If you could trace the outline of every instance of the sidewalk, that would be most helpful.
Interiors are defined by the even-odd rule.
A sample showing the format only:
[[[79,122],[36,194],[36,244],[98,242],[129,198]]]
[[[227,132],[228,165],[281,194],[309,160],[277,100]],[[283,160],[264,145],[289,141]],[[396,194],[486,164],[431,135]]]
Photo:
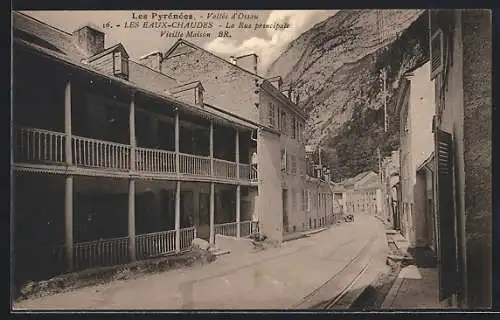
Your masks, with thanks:
[[[386,297],[380,309],[442,309],[449,308],[439,302],[438,289],[439,277],[435,259],[430,249],[416,249],[408,248],[408,244],[403,237],[398,234],[395,243],[399,250],[405,255],[411,256],[412,260],[409,265],[403,267],[400,272],[395,282]]]

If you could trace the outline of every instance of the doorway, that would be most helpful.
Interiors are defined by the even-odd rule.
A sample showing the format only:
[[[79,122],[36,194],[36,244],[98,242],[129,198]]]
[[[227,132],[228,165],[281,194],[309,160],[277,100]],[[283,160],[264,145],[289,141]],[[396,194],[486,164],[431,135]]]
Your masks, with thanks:
[[[207,193],[199,193],[199,222],[197,228],[197,236],[202,239],[209,241],[210,233],[210,214],[209,210],[210,202],[210,195]]]
[[[288,191],[287,189],[283,189],[282,192],[282,199],[283,217],[283,228],[285,232],[288,232],[288,212],[287,208],[288,200]]]
[[[180,227],[183,228],[191,227],[193,225],[194,211],[194,202],[193,191],[189,190],[185,190],[187,191],[181,191],[180,197],[181,207],[181,219]]]

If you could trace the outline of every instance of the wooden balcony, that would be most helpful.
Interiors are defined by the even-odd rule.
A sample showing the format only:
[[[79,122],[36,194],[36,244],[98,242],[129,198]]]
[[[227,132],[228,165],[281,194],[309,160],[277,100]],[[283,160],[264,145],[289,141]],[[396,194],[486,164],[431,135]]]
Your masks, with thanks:
[[[174,175],[178,174],[197,177],[213,178],[224,181],[239,181],[250,183],[257,181],[257,171],[248,164],[239,164],[239,169],[237,163],[219,159],[182,153],[179,153],[179,168],[176,168],[176,153],[172,151],[136,147],[134,150],[135,154],[135,171],[131,165],[131,158],[132,147],[129,145],[89,138],[78,136],[71,136],[72,160],[70,165],[80,168],[94,169],[126,173],[133,171],[138,174]],[[15,128],[14,157],[16,164],[46,165],[58,165],[62,167],[67,165],[65,150],[66,137],[64,133],[32,128]],[[213,172],[211,172],[211,163],[213,159]]]

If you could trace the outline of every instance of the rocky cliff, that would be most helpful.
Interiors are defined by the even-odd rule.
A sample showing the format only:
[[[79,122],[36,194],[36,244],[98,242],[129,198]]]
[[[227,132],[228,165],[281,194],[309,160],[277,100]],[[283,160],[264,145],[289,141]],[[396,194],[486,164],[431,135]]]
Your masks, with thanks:
[[[290,84],[298,90],[300,98],[299,105],[310,116],[305,131],[308,144],[325,148],[324,157],[333,171],[335,179],[348,177],[363,171],[377,168],[377,146],[382,148],[382,156],[398,146],[398,117],[389,106],[389,132],[384,134],[383,121],[383,99],[380,81],[380,69],[385,66],[388,70],[388,106],[392,105],[397,81],[403,73],[427,61],[428,48],[427,20],[423,10],[341,10],[335,15],[317,24],[290,43],[277,60],[272,63],[267,71],[267,76],[282,75],[285,84]]]

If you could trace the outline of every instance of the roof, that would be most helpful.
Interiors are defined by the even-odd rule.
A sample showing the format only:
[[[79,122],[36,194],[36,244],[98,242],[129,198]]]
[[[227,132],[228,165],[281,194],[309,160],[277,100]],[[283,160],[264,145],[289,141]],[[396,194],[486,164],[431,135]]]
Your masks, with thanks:
[[[245,69],[222,58],[207,50],[200,47],[193,43],[181,38],[179,38],[172,46],[170,49],[165,52],[164,57],[165,58],[169,56],[180,44],[184,44],[192,47],[196,49],[201,50],[222,61],[233,66],[233,67],[241,70],[248,74],[258,78],[262,80],[264,80],[265,79],[261,76]]]
[[[253,78],[257,77],[261,82],[261,88],[265,89],[269,94],[272,94],[279,98],[284,102],[288,103],[291,110],[304,120],[307,119],[307,115],[306,115],[299,109],[297,105],[292,102],[279,90],[270,82],[276,80],[279,76],[267,79],[257,74],[243,68],[205,49],[200,47],[193,43],[181,38],[179,38],[165,53],[162,58],[165,59],[172,58],[177,56],[170,57],[177,47],[182,44],[203,52],[231,67],[242,71],[247,74],[252,76]],[[248,56],[253,54],[248,54],[240,57]]]
[[[171,96],[166,95],[165,93],[159,92],[139,86],[131,82],[100,72],[91,66],[80,62],[76,62],[63,54],[58,53],[43,47],[25,41],[20,39],[14,39],[13,42],[30,49],[37,53],[78,69],[82,71],[88,72],[110,80],[117,84],[127,88],[133,89],[155,98],[163,100],[170,103],[173,103],[185,109],[186,111],[195,113],[201,116],[205,116],[217,120],[224,120],[233,124],[234,125],[241,125],[247,128],[254,128],[249,124],[244,126],[241,121],[237,123],[230,120],[229,117],[214,113],[186,103],[179,100]]]
[[[26,40],[44,47],[51,50],[65,55],[73,60],[80,61],[86,58],[84,51],[79,48],[73,41],[73,36],[71,34],[42,22],[23,13],[15,11],[13,11],[12,20],[13,30],[18,30],[24,33],[28,36]],[[13,36],[16,37],[15,31]]]
[[[417,171],[419,171],[423,169],[431,163],[434,157],[434,152],[432,152],[419,164],[417,164]]]
[[[87,60],[90,62],[106,55],[118,49],[120,49],[123,53],[127,54],[126,55],[127,60],[129,57],[127,52],[121,43],[119,43],[113,46],[88,58]]]
[[[84,52],[74,43],[72,34],[63,31],[31,17],[23,13],[13,11],[13,29],[18,32],[14,34],[13,42],[43,55],[77,68],[83,71],[90,72],[109,79],[120,85],[137,90],[160,99],[166,100],[171,103],[175,103],[190,111],[203,115],[214,118],[222,119],[231,123],[253,129],[255,126],[242,120],[237,120],[223,112],[211,110],[205,110],[182,102],[168,94],[167,90],[180,85],[173,78],[134,61],[129,60],[129,82],[112,75],[105,74],[95,68],[91,65],[82,63],[86,58]],[[108,53],[121,46],[124,49],[120,43],[104,50]]]
[[[193,82],[182,84],[176,87],[171,90],[174,94],[175,93],[191,89],[195,88],[200,86],[203,87],[200,81],[193,81]]]

